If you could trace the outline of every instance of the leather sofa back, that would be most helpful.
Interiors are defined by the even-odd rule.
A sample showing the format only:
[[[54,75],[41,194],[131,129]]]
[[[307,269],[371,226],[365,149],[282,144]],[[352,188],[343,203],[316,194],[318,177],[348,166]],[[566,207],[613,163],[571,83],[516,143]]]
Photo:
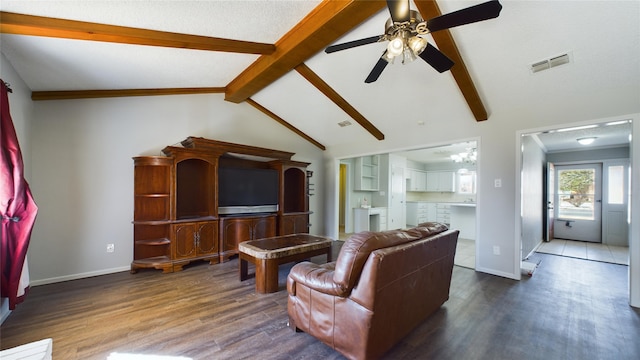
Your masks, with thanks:
[[[371,252],[378,249],[392,247],[434,235],[447,230],[447,228],[444,224],[436,223],[424,223],[407,230],[392,230],[381,232],[363,232],[352,235],[341,248],[335,267],[333,279],[334,282],[340,290],[340,296],[347,296],[351,291],[359,278],[365,263]]]

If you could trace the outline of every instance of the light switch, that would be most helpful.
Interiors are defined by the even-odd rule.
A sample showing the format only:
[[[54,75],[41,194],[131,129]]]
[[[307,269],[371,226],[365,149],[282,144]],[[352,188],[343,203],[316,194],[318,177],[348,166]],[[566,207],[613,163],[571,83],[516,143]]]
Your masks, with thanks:
[[[502,182],[500,178],[494,180],[494,187],[496,188],[500,188],[502,186]]]

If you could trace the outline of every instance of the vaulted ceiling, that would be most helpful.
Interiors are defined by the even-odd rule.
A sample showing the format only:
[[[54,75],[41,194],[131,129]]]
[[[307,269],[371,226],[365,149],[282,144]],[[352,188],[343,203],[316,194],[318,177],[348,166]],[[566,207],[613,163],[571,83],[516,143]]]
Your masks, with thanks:
[[[389,14],[385,1],[6,1],[0,4],[1,50],[30,88],[34,100],[211,93],[217,94],[232,103],[247,103],[320,148],[365,138],[384,139],[430,121],[446,121],[447,117],[465,118],[470,124],[480,121],[491,121],[491,110],[499,106],[523,109],[530,97],[540,93],[558,92],[557,97],[573,95],[562,92],[568,86],[581,90],[614,87],[633,88],[640,78],[640,31],[637,2],[553,1],[501,1],[503,8],[500,17],[431,34],[427,38],[456,63],[451,71],[440,74],[423,61],[388,66],[375,84],[365,84],[364,79],[385,49],[386,43],[377,43],[329,54],[322,52],[328,45],[382,34]],[[474,5],[484,1],[410,1],[410,5],[426,19]],[[534,74],[529,65],[565,53],[569,55],[570,63]],[[346,121],[353,125],[340,127]]]

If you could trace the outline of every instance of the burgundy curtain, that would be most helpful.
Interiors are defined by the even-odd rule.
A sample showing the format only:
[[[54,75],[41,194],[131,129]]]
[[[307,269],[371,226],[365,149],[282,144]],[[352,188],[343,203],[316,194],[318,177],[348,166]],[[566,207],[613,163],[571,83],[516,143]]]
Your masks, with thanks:
[[[17,304],[23,301],[28,289],[28,284],[21,283],[26,255],[33,226],[37,212],[37,208],[28,185],[24,178],[23,161],[14,126],[10,115],[8,99],[8,89],[4,82],[0,80],[1,95],[0,100],[0,150],[1,154],[0,163],[0,213],[2,220],[1,246],[0,250],[1,282],[0,290],[1,296],[9,299],[9,308],[14,309]]]

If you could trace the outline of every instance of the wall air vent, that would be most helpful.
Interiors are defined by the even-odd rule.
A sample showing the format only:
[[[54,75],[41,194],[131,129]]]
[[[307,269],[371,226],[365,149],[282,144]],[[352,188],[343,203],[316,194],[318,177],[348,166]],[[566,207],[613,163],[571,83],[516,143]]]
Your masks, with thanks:
[[[537,62],[530,65],[530,72],[535,73],[548,69],[561,65],[566,64],[570,62],[570,55],[567,53]]]
[[[353,124],[347,120],[344,121],[340,122],[337,124],[341,127],[345,127]]]

